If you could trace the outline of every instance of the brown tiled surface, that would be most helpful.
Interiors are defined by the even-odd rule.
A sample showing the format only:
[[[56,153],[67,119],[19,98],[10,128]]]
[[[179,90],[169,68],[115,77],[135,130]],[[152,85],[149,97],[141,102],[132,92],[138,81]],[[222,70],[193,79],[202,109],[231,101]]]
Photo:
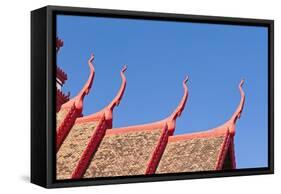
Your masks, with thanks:
[[[172,173],[183,172],[202,171],[215,170],[216,161],[217,161],[220,150],[224,140],[224,135],[219,137],[205,138],[198,138],[186,140],[177,141],[173,142],[169,142],[164,152],[157,169],[155,173]]]
[[[144,174],[148,163],[154,150],[161,135],[162,130],[159,129],[151,131],[146,131],[130,132],[122,134],[106,135],[102,141],[87,170],[85,174],[84,173],[84,178],[97,177],[128,176],[131,175],[139,175]]]
[[[70,108],[63,108],[65,109],[61,109],[56,115],[56,121],[57,119],[56,125],[57,130],[58,128],[62,122],[64,118],[65,118],[67,114],[70,110]]]
[[[57,161],[56,165],[57,169],[57,179],[67,179],[71,178],[71,175],[79,161],[80,158],[94,132],[97,124],[96,122],[90,122],[92,123],[88,123],[78,124],[74,125],[57,153]]]

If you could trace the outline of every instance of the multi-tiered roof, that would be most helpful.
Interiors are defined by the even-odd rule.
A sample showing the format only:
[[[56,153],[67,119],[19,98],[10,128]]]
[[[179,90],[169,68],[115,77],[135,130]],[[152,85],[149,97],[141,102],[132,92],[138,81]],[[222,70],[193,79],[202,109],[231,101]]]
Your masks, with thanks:
[[[222,125],[218,127],[197,133],[192,133],[180,135],[173,135],[176,128],[176,121],[184,109],[188,97],[187,78],[183,79],[183,95],[181,100],[175,110],[166,118],[157,122],[149,123],[142,125],[128,126],[120,128],[113,128],[112,124],[113,118],[113,110],[120,102],[125,91],[126,85],[126,78],[124,74],[126,70],[126,65],[120,72],[122,82],[119,90],[114,99],[104,108],[98,112],[87,116],[82,116],[83,104],[84,97],[89,93],[93,82],[95,73],[93,64],[94,56],[92,53],[88,61],[90,71],[89,78],[79,93],[73,98],[61,105],[60,109],[57,113],[57,125],[56,129],[57,133],[56,141],[57,155],[57,179],[72,179],[102,177],[122,176],[169,173],[200,171],[207,171],[236,168],[235,162],[234,145],[235,125],[237,120],[240,116],[244,105],[245,97],[242,87],[244,81],[242,80],[239,85],[239,89],[241,96],[240,102],[232,117]]]

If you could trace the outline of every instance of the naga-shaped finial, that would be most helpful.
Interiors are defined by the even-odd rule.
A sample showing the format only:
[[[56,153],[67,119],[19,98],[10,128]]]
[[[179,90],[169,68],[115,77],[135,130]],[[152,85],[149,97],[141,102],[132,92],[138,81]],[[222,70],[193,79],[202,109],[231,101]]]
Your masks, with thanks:
[[[88,79],[84,86],[79,93],[76,98],[75,103],[76,108],[81,109],[82,109],[84,96],[89,93],[90,89],[92,85],[95,72],[94,66],[92,62],[93,62],[94,58],[94,54],[92,53],[88,61],[88,63],[90,70],[90,74]]]
[[[121,77],[122,79],[122,83],[118,92],[116,96],[115,97],[107,107],[109,109],[112,111],[116,105],[117,106],[118,106],[120,102],[125,91],[126,85],[126,78],[124,74],[125,70],[126,72],[127,66],[128,65],[124,65],[121,71],[120,72]]]
[[[183,97],[182,98],[179,104],[172,114],[166,119],[164,120],[167,121],[168,131],[169,129],[169,134],[171,135],[175,129],[175,125],[177,117],[179,117],[184,109],[185,107],[186,102],[188,97],[188,89],[186,84],[188,80],[188,76],[186,76],[182,83],[184,91]]]
[[[182,84],[184,89],[184,93],[182,98],[181,101],[177,107],[174,111],[169,118],[173,120],[177,118],[178,116],[179,118],[181,114],[184,109],[187,99],[188,95],[188,91],[187,86],[186,84],[188,80],[188,76],[185,76],[187,77],[183,80]]]
[[[241,113],[242,113],[245,101],[245,94],[242,88],[243,84],[244,84],[244,80],[242,79],[239,84],[239,85],[238,89],[239,87],[240,97],[241,95],[240,100],[240,102],[236,110],[233,114],[229,121],[226,123],[230,125],[229,128],[231,134],[235,134],[235,126],[237,119],[239,119],[241,117]]]

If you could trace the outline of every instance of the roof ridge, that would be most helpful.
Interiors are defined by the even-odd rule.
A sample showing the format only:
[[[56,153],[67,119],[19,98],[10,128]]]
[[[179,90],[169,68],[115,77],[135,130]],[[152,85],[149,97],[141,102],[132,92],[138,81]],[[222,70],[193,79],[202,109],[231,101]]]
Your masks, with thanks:
[[[229,132],[232,136],[235,135],[235,126],[237,119],[239,119],[241,116],[243,109],[245,101],[245,94],[242,88],[243,84],[244,84],[244,80],[242,79],[239,84],[238,86],[241,97],[240,98],[240,102],[235,111],[229,120],[222,124],[217,127],[205,130],[205,131],[196,132],[178,135],[176,136],[171,136],[171,139],[177,139],[178,136],[182,136],[183,139],[185,135],[186,137],[187,138],[191,138],[206,137],[207,135],[212,136],[214,136],[224,134],[229,131]]]
[[[182,83],[184,91],[184,93],[181,100],[179,104],[172,114],[166,118],[159,121],[157,121],[149,123],[135,125],[123,127],[114,128],[110,129],[111,130],[106,133],[111,134],[115,134],[119,132],[121,133],[126,132],[133,131],[152,130],[160,128],[163,128],[163,126],[167,125],[169,133],[169,135],[172,135],[175,129],[175,124],[177,117],[179,117],[184,109],[188,96],[188,89],[186,85],[188,78],[188,76],[186,76]],[[86,119],[85,116],[84,118],[80,118],[77,120],[81,120],[78,122],[81,122]],[[98,116],[101,112],[101,111],[92,116],[93,119],[95,117],[93,116]]]

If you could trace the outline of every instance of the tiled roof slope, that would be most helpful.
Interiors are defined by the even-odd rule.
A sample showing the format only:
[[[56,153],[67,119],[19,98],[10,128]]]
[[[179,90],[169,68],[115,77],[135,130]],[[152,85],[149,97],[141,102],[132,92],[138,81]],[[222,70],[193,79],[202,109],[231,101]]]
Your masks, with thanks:
[[[243,108],[245,97],[242,88],[243,80],[239,85],[241,99],[237,109],[229,120],[221,126],[212,129],[197,133],[186,134],[173,136],[173,134],[169,132],[168,125],[165,120],[150,124],[107,130],[106,134],[103,139],[97,151],[93,156],[89,165],[83,177],[85,178],[123,176],[150,174],[157,173],[157,174],[170,173],[200,171],[208,171],[226,169],[231,169],[235,168],[235,161],[233,140],[235,132],[235,121],[239,118]],[[183,110],[183,106],[180,110]]]
[[[224,151],[228,149],[230,137],[228,131],[220,133],[211,132],[203,134],[194,134],[174,136],[169,137],[168,143],[165,150],[158,167],[155,173],[169,173],[182,172],[203,171],[220,170],[218,169],[220,159],[225,156],[226,152]]]
[[[84,175],[84,178],[99,177],[123,176],[130,175],[138,175],[145,174],[148,164],[152,157],[153,153],[161,139],[163,135],[163,129],[144,130],[126,131],[121,131],[125,129],[112,129],[108,130],[100,145]]]
[[[173,134],[177,117],[179,117],[184,108],[188,96],[188,92],[186,84],[187,77],[183,82],[184,94],[178,106],[172,114],[167,118],[157,122],[142,125],[130,126],[125,128],[113,129],[107,130],[106,134],[101,143],[97,151],[94,155],[84,176],[84,178],[96,177],[113,176],[135,175],[150,174],[154,173],[165,147],[168,139],[168,136]]]

